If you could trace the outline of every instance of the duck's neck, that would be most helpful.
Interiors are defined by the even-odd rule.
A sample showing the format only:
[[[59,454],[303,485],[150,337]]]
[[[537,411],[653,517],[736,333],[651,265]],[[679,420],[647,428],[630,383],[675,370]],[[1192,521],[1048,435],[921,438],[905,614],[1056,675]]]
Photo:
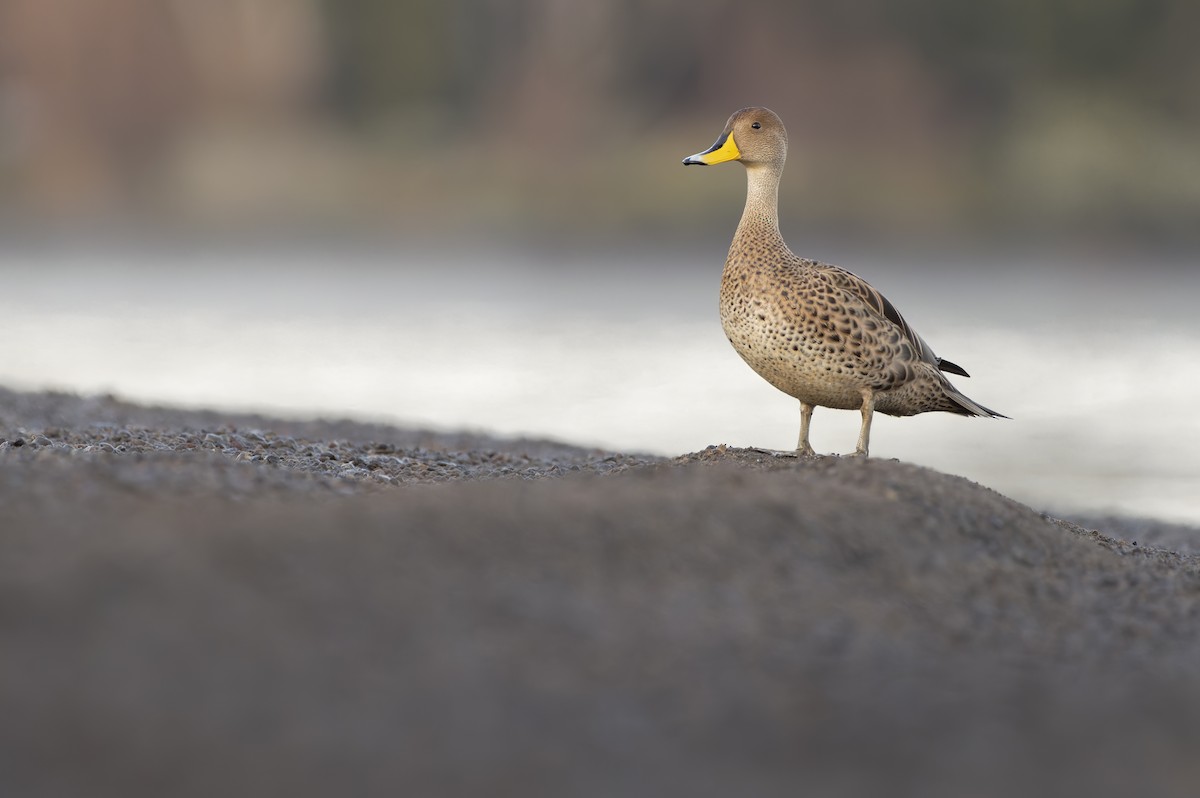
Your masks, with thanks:
[[[764,237],[770,241],[776,241],[784,246],[778,223],[778,187],[781,175],[781,169],[764,166],[751,166],[746,169],[747,179],[747,195],[745,207],[735,235],[735,241],[741,236],[753,236],[761,241]]]

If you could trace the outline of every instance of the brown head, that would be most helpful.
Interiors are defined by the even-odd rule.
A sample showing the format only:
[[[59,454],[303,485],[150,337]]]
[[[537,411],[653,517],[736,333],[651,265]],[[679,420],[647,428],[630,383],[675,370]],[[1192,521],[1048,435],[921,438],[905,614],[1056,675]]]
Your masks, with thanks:
[[[765,166],[782,171],[787,152],[787,135],[783,123],[773,111],[763,107],[748,107],[735,112],[729,119],[721,134],[709,149],[683,159],[683,165],[711,165],[733,160],[739,161],[748,167]]]

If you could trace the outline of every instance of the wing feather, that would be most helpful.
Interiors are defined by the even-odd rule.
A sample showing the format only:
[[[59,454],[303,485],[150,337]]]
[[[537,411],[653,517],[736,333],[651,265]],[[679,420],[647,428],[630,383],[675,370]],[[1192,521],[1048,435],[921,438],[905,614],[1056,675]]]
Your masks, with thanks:
[[[920,360],[942,371],[966,377],[970,376],[962,367],[950,361],[937,357],[930,346],[914,331],[893,304],[877,290],[860,277],[842,268],[822,263],[813,263],[815,268],[825,273],[832,283],[862,302],[881,319],[896,326],[912,347]]]

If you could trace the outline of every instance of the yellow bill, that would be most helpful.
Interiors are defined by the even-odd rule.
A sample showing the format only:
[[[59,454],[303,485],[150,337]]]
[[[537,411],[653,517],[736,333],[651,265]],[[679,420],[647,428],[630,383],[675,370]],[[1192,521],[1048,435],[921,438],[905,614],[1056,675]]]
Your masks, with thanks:
[[[740,158],[741,153],[737,146],[731,131],[722,134],[709,149],[683,159],[683,165],[712,165]]]

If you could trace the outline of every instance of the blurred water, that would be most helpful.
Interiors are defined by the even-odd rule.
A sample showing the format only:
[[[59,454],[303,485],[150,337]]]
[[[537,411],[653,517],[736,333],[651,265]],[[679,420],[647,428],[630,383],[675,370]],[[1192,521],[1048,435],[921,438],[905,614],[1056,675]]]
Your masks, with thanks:
[[[677,454],[717,443],[791,449],[798,429],[798,405],[754,376],[723,339],[716,313],[716,291],[724,248],[719,245],[682,253],[528,254],[324,247],[195,251],[118,247],[41,249],[0,253],[0,270],[9,296],[0,319],[0,382],[14,388],[106,392],[139,401],[309,416],[320,415],[550,437],[624,450]],[[1200,280],[1191,264],[1076,257],[972,258],[968,265],[831,249],[804,252],[856,270],[887,294],[939,354],[963,365],[974,377],[954,379],[966,394],[1014,420],[983,420],[933,414],[904,419],[876,416],[871,454],[920,463],[975,480],[1037,508],[1060,512],[1115,512],[1200,523],[1200,426],[1189,404],[1200,391],[1200,321],[1192,308]],[[817,409],[811,438],[819,452],[850,452],[858,433],[858,413]]]

